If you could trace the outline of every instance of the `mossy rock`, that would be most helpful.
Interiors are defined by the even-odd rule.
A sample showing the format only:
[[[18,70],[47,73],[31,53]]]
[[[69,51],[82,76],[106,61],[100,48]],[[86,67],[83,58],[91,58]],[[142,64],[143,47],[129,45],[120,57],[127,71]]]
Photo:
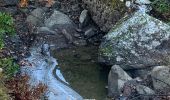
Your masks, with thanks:
[[[104,38],[100,46],[99,53],[99,62],[104,63],[108,65],[115,65],[115,64],[119,65],[124,69],[126,70],[131,69],[137,69],[151,67],[158,65],[169,65],[170,63],[170,51],[169,53],[170,46],[169,48],[170,40],[170,27],[168,24],[164,23],[161,21],[152,17],[145,13],[140,13],[142,12],[138,11],[133,14],[126,17],[125,17],[116,24]]]
[[[102,31],[108,32],[115,24],[119,19],[123,17],[126,11],[126,8],[124,3],[119,0],[83,0],[83,2],[88,6],[86,6],[88,10],[89,10],[93,20],[94,20],[96,24],[100,27]]]

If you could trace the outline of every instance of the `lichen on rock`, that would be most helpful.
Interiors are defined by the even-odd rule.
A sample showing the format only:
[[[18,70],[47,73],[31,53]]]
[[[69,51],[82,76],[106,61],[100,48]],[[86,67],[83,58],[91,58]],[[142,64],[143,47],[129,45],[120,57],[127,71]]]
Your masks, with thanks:
[[[149,66],[153,66],[163,64],[167,65],[168,63],[169,65],[169,45],[168,47],[170,32],[170,26],[169,26],[161,21],[154,18],[145,13],[140,13],[142,12],[138,11],[136,12],[130,16],[124,18],[116,25],[111,30],[104,38],[103,41],[100,46],[99,55],[99,61],[107,64],[110,65],[116,64],[121,65],[122,68],[125,69],[141,68],[145,68]],[[116,60],[117,57],[121,58],[121,60]]]

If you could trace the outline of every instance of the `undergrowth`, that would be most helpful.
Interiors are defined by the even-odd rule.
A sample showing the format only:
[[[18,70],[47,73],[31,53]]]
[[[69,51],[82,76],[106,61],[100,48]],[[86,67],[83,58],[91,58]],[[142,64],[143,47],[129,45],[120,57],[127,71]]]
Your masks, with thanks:
[[[164,20],[168,22],[170,21],[170,1],[168,0],[151,0],[152,2],[151,7],[152,5],[153,10],[157,13],[156,14],[163,17],[163,21]]]
[[[4,46],[4,39],[5,35],[11,35],[9,36],[14,35],[15,35],[14,21],[10,14],[4,13],[5,12],[0,12],[0,48],[1,50]]]
[[[11,57],[0,57],[0,100],[10,100],[10,96],[8,94],[8,90],[5,86],[5,81],[10,80],[15,73],[19,70],[19,67],[14,61]],[[14,20],[11,15],[3,12],[0,12],[0,52],[1,50],[0,55],[3,55],[3,49],[5,46],[4,40],[6,36],[11,36],[15,35]]]

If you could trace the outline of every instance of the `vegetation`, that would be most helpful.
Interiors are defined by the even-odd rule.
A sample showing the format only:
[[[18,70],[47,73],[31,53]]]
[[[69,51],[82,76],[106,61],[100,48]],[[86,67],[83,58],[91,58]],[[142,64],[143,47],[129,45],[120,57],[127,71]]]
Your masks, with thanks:
[[[6,34],[9,35],[14,35],[15,33],[14,22],[12,17],[10,17],[12,16],[6,13],[0,12],[0,48],[1,50],[4,46],[4,38]]]
[[[163,16],[166,21],[170,21],[170,1],[168,0],[152,0],[152,6],[153,10],[160,14],[162,15],[160,16]]]
[[[10,100],[10,98],[8,94],[7,93],[8,91],[6,87],[5,89],[5,85],[4,82],[8,79],[9,79],[18,71],[19,67],[15,62],[14,64],[14,60],[12,58],[6,57],[4,58],[0,58],[0,100]],[[5,13],[1,12],[0,13],[0,49],[2,52],[0,53],[3,53],[2,48],[4,48],[4,39],[6,36],[7,35],[11,36],[14,35],[15,35],[14,21],[10,14]]]
[[[47,100],[43,98],[46,98],[43,95],[44,91],[46,91],[47,87],[44,85],[40,83],[39,85],[30,89],[30,85],[28,84],[29,78],[28,76],[17,76],[15,77],[14,77],[10,80],[9,80],[7,85],[6,86],[13,91],[13,97],[11,97],[15,100],[41,100],[42,97],[43,100]],[[0,100],[4,100],[5,99],[0,99]]]
[[[9,78],[15,74],[19,69],[19,66],[14,62],[12,58],[2,58],[4,59],[0,59],[0,68],[4,69],[3,70],[3,72],[7,78]]]

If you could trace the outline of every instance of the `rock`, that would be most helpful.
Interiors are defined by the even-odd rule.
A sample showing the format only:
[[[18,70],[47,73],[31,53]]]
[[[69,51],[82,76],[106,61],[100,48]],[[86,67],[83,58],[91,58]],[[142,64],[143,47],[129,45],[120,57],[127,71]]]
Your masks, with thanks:
[[[126,1],[126,4],[125,2],[126,7],[130,8],[129,7],[131,6],[131,2],[130,1]]]
[[[88,10],[83,10],[81,13],[79,19],[81,29],[82,28],[88,24],[90,17],[88,13]]]
[[[133,80],[130,80],[124,83],[124,85],[122,89],[122,96],[125,97],[129,97],[127,98],[131,100],[134,96],[137,100],[149,100],[147,99],[151,97],[146,97],[142,95],[151,95],[155,93],[153,90],[148,87],[144,86],[145,85],[140,85],[140,83],[135,79],[131,79]],[[137,95],[141,95],[138,99]]]
[[[20,0],[1,0],[0,2],[0,6],[7,6],[18,5],[19,1]]]
[[[67,39],[69,43],[72,43],[73,42],[73,38],[72,35],[67,32],[65,28],[64,30],[63,28],[62,33],[66,39]]]
[[[75,26],[73,22],[68,16],[63,13],[59,11],[57,11],[55,10],[51,16],[47,19],[46,19],[44,23],[45,23],[45,26],[50,28],[55,27],[58,25],[63,25],[64,28],[64,25],[70,25],[70,27],[74,27]]]
[[[152,70],[151,75],[153,82],[154,89],[164,89],[170,86],[170,67],[168,66],[158,66],[156,67]]]
[[[151,4],[151,1],[149,0],[137,0],[134,2],[140,5]]]
[[[144,78],[145,77],[151,72],[152,68],[151,66],[151,68],[139,69],[133,70],[135,69],[127,71],[127,72],[131,73],[128,75],[131,75],[133,77],[139,77]]]
[[[43,44],[41,50],[42,55],[46,56],[50,56],[50,46],[47,44]]]
[[[4,71],[2,70],[4,69],[0,68],[0,74]]]
[[[125,4],[119,0],[106,0],[108,1],[102,0],[82,0],[82,3],[83,1],[86,6],[87,4],[87,8],[90,13],[90,14],[92,18],[95,22],[100,28],[103,31],[108,32],[115,24],[121,17],[123,17],[124,14],[126,10]]]
[[[32,25],[37,26],[42,26],[43,24],[43,20],[45,16],[44,17],[45,12],[42,8],[38,8],[34,10],[33,10],[29,16],[27,17],[26,21]]]
[[[84,34],[86,38],[89,38],[97,34],[97,32],[95,32],[93,28],[89,28],[91,29],[86,30]]]
[[[17,11],[17,7],[7,7],[9,8],[5,7],[1,7],[0,10],[0,12],[5,12],[10,14],[13,15],[17,14],[18,10]]]
[[[120,66],[116,65],[112,66],[112,67],[109,73],[108,80],[108,96],[112,97],[114,94],[121,93],[121,89],[123,88],[125,82],[132,79]]]
[[[170,32],[170,26],[166,24],[161,21],[154,18],[145,13],[141,13],[139,10],[132,15],[127,17],[128,16],[125,17],[112,28],[108,34],[104,37],[99,49],[99,62],[104,63],[108,65],[112,65],[116,64],[121,66],[122,68],[127,70],[130,69],[135,69],[146,68],[158,65],[165,64],[169,64],[170,53],[169,49],[170,49],[169,43],[170,45],[170,38],[169,40]]]
[[[80,47],[78,46],[83,46],[87,45],[87,44],[86,40],[80,39],[76,40],[73,42],[74,45]]]
[[[38,27],[37,29],[37,33],[42,33],[49,34],[53,35],[56,34],[56,31],[51,30],[47,27]]]
[[[145,94],[146,95],[155,94],[155,92],[151,89],[150,88],[143,85],[137,85],[136,88],[136,92],[137,90],[138,94]]]

